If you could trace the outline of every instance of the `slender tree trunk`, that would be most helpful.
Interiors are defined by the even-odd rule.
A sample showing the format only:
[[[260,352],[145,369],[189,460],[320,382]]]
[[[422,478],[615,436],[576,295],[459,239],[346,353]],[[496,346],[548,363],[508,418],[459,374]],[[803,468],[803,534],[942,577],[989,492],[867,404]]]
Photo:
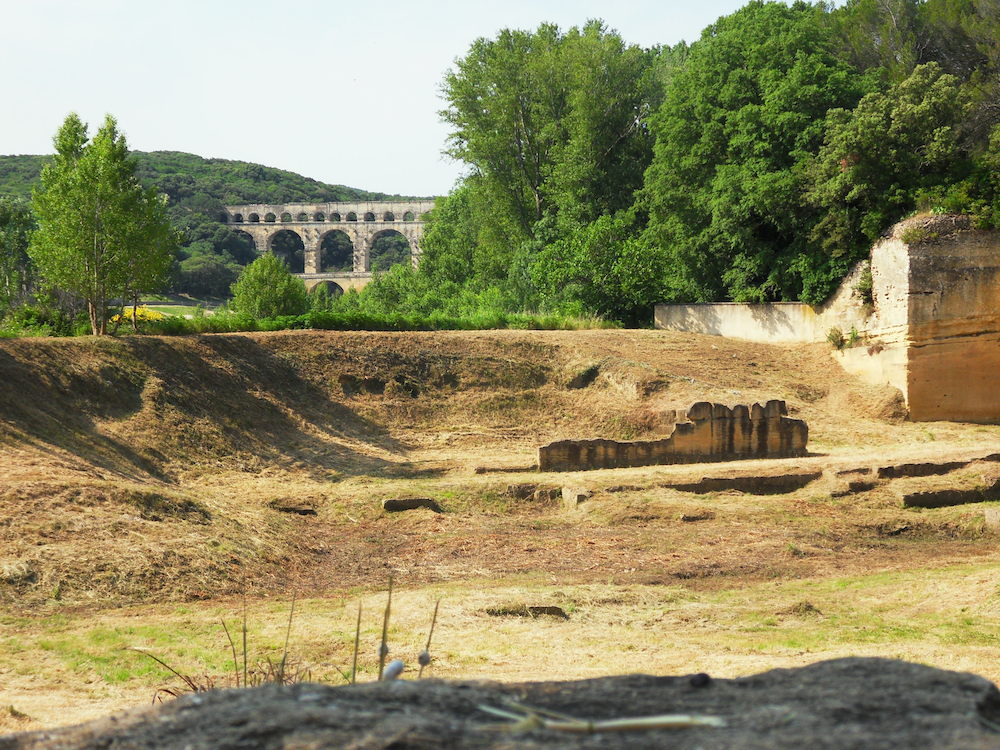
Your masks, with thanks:
[[[96,307],[93,301],[89,300],[88,299],[87,304],[89,320],[91,325],[92,335],[101,335],[98,324],[98,318],[96,312]]]

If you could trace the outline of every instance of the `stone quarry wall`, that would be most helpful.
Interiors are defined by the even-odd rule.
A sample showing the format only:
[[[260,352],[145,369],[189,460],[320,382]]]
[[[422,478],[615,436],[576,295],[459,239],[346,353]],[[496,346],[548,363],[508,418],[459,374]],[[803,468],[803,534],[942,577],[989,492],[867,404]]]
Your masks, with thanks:
[[[539,447],[538,466],[541,471],[568,471],[727,460],[800,456],[805,455],[809,429],[804,421],[788,418],[785,401],[772,400],[764,404],[740,405],[730,408],[724,405],[698,401],[687,410],[686,421],[678,421],[669,437],[660,440],[622,442],[604,439],[558,441]]]
[[[853,327],[860,333],[859,345],[833,353],[843,368],[873,383],[887,383],[901,390],[913,421],[943,420],[1000,423],[1000,231],[974,230],[968,217],[932,216],[913,218],[900,223],[871,250],[873,306],[866,306],[853,292],[862,269],[856,269],[827,304],[819,308],[797,303],[766,305],[711,304],[705,305],[659,305],[654,313],[658,328],[715,334],[767,343],[824,341],[831,327],[846,333]]]
[[[913,420],[954,420],[974,422],[1000,422],[1000,232],[970,231],[968,218],[938,217],[936,221],[909,224],[912,235],[907,245],[909,260],[907,311],[908,316],[906,390]],[[884,244],[891,246],[903,242],[905,227]]]
[[[836,327],[846,332],[853,326],[859,330],[865,325],[866,313],[857,302],[853,292],[864,270],[864,264],[859,264],[845,280],[834,296],[823,305],[818,307],[796,302],[783,302],[763,304],[711,303],[656,305],[654,309],[655,327],[662,329],[701,333],[769,343],[808,343],[824,341],[830,329]]]

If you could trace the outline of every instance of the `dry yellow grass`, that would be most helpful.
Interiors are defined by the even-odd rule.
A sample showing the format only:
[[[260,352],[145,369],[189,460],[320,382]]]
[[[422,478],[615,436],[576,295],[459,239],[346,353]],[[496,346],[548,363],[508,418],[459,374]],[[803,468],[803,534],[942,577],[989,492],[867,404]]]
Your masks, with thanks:
[[[294,652],[321,678],[335,680],[346,665],[358,598],[365,606],[366,675],[372,674],[382,590],[391,571],[402,585],[393,626],[393,652],[412,663],[423,643],[435,599],[443,598],[432,676],[504,679],[558,679],[637,671],[665,673],[703,671],[726,677],[848,654],[897,656],[998,678],[996,534],[983,526],[983,504],[928,510],[902,508],[901,492],[982,484],[995,477],[998,463],[977,462],[943,476],[897,479],[845,497],[837,471],[919,461],[969,460],[1000,451],[1000,426],[903,422],[897,393],[862,385],[836,369],[824,347],[775,347],[651,331],[505,332],[374,334],[305,332],[161,339],[0,342],[0,516],[0,709],[0,727],[12,729],[76,721],[149,699],[167,675],[122,645],[147,646],[188,672],[229,679],[228,649],[217,618],[236,622],[240,591],[249,590],[254,643],[269,654],[281,644],[291,590],[304,597],[293,633]],[[555,474],[527,471],[539,443],[562,437],[642,438],[664,434],[660,411],[700,400],[743,403],[782,397],[810,426],[812,456],[798,459]],[[823,479],[786,494],[688,493],[664,486],[705,476],[823,471]],[[506,488],[516,483],[586,486],[595,495],[577,510],[512,498]],[[486,609],[538,604],[563,607],[570,619],[491,617]],[[385,515],[382,498],[432,496],[446,511]],[[596,367],[598,375],[586,388],[569,387],[579,372]],[[474,473],[481,466],[522,471]]]

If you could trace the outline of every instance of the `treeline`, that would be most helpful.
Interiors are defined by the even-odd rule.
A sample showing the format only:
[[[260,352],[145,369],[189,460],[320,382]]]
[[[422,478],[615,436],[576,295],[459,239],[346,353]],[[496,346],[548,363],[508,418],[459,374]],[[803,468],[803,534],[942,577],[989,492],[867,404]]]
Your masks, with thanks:
[[[596,21],[564,32],[549,24],[532,31],[503,30],[495,39],[478,39],[444,80],[445,119],[451,127],[448,153],[468,166],[467,176],[436,208],[425,236],[421,269],[395,268],[344,306],[422,312],[452,309],[465,304],[499,310],[537,310],[599,315],[634,323],[648,322],[653,304],[662,301],[823,301],[888,226],[913,211],[973,213],[981,226],[1000,226],[1000,5],[995,0],[851,0],[837,9],[825,4],[754,2],[713,24],[692,44],[641,50]]]
[[[823,301],[880,235],[897,220],[915,211],[968,213],[983,227],[1000,226],[1000,2],[996,0],[849,0],[843,5],[755,1],[710,25],[694,43],[645,49],[628,43],[597,20],[565,31],[547,23],[532,31],[503,30],[495,38],[476,40],[443,81],[449,154],[466,166],[465,175],[432,212],[422,242],[421,266],[394,265],[363,290],[312,303],[313,311],[353,319],[390,315],[489,320],[525,313],[648,324],[653,304],[663,301]],[[255,165],[169,153],[136,154],[139,179],[168,196],[170,219],[184,234],[172,277],[175,290],[224,295],[255,251],[217,219],[224,203],[347,200],[383,196],[319,183]],[[32,283],[23,252],[17,251],[33,220],[23,204],[7,199],[0,203],[0,293],[16,296]],[[26,195],[31,172],[24,157],[0,158],[0,190]]]
[[[252,242],[232,231],[219,220],[226,204],[241,203],[327,202],[394,199],[398,196],[323,183],[294,173],[247,162],[205,158],[181,152],[132,152],[137,177],[143,185],[166,195],[171,223],[181,234],[181,242],[169,276],[169,290],[198,297],[224,297],[243,268],[257,256]],[[53,159],[46,156],[0,156],[0,196],[6,196],[5,208],[0,207],[0,232],[4,231],[4,212],[26,210],[33,188],[37,186],[44,165]]]

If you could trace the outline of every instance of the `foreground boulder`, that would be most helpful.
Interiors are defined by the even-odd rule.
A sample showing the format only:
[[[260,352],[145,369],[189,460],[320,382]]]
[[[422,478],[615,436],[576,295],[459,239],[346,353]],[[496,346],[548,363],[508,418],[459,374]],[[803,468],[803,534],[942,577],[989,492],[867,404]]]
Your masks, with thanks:
[[[192,694],[158,707],[137,709],[74,727],[0,737],[0,750],[130,748],[170,750],[186,748],[438,748],[677,748],[808,749],[857,748],[924,748],[973,750],[1000,747],[1000,694],[992,683],[972,674],[951,672],[893,660],[849,657],[795,669],[780,669],[745,678],[724,680],[701,675],[673,677],[625,676],[576,681],[509,684],[478,682],[403,681],[339,687],[305,684]],[[592,721],[670,713],[708,715],[723,719],[726,726],[577,734],[541,728],[514,734],[501,720],[480,710],[481,704],[501,708],[511,701]]]

